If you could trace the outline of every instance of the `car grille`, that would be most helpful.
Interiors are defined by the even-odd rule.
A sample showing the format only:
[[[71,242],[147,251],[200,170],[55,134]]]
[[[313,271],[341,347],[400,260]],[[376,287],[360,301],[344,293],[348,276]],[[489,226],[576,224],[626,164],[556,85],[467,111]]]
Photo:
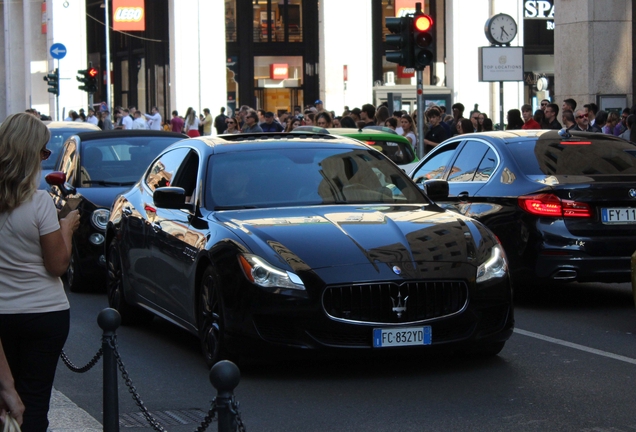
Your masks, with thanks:
[[[331,286],[326,288],[323,294],[322,301],[323,308],[327,315],[338,321],[386,324],[400,324],[438,318],[454,314],[460,311],[466,306],[468,291],[466,283],[462,281],[421,281],[417,282],[368,284],[341,286]]]

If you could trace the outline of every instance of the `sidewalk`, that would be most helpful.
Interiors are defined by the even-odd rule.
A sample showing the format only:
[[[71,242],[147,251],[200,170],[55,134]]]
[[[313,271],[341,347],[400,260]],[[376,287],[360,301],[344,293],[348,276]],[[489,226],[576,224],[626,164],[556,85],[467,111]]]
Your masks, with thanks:
[[[85,411],[79,407],[63,394],[54,388],[52,392],[49,413],[49,432],[101,432],[103,429],[102,425]]]

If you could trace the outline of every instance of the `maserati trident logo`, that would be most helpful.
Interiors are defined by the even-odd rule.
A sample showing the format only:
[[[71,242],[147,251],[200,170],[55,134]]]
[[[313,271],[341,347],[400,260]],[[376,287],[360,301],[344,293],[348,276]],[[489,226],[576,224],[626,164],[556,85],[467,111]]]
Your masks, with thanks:
[[[406,306],[408,298],[408,296],[407,296],[402,300],[401,292],[399,291],[398,290],[397,301],[392,297],[391,296],[392,304],[393,304],[392,311],[395,312],[398,318],[401,318],[403,313],[406,312],[407,307]]]
[[[636,189],[630,189],[628,193],[631,198],[636,198]]]

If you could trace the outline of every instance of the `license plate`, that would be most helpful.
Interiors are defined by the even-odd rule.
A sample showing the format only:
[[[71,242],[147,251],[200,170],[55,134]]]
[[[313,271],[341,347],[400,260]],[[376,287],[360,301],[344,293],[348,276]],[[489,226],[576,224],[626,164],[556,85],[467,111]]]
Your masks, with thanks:
[[[621,224],[636,223],[636,208],[601,208],[602,223],[607,224]]]
[[[432,344],[432,331],[431,326],[425,326],[423,327],[391,328],[390,329],[382,328],[375,328],[373,331],[373,346],[377,348],[403,346],[428,345]]]

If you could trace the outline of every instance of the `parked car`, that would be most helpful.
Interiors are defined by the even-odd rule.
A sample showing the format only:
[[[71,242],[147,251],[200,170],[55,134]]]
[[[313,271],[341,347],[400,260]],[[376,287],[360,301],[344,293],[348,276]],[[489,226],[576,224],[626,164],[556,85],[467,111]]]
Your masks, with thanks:
[[[636,146],[612,135],[577,132],[537,130],[527,131],[518,130],[461,135],[447,140],[429,152],[410,175],[417,184],[432,179],[446,180],[449,185],[449,197],[436,202],[460,214],[478,219],[493,231],[501,241],[510,262],[513,284],[522,291],[547,282],[626,282],[630,280],[630,257],[636,248]]]
[[[85,132],[72,135],[64,144],[59,158],[53,167],[54,171],[47,175],[46,180],[51,185],[49,192],[62,215],[76,208],[80,211],[80,225],[73,237],[73,252],[65,280],[70,290],[75,292],[105,284],[104,235],[112,204],[116,196],[132,186],[154,158],[169,145],[187,137],[184,135],[170,132],[141,130],[118,131]]]
[[[44,121],[43,123],[50,129],[51,137],[47,145],[47,149],[51,150],[51,155],[41,163],[42,171],[42,175],[40,185],[40,189],[48,189],[49,185],[47,184],[45,179],[46,175],[52,171],[54,167],[63,145],[67,138],[76,133],[91,131],[100,131],[100,128],[90,123],[82,122],[54,121]]]
[[[513,330],[513,312],[506,258],[496,238],[480,222],[440,209],[394,164],[380,152],[357,141],[327,134],[293,133],[202,137],[173,144],[154,160],[138,182],[114,201],[106,233],[109,305],[120,312],[123,324],[158,315],[198,336],[208,365],[229,355],[260,352],[268,348],[371,350],[427,349],[444,346],[496,356]],[[448,193],[445,181],[426,184],[432,196]]]

